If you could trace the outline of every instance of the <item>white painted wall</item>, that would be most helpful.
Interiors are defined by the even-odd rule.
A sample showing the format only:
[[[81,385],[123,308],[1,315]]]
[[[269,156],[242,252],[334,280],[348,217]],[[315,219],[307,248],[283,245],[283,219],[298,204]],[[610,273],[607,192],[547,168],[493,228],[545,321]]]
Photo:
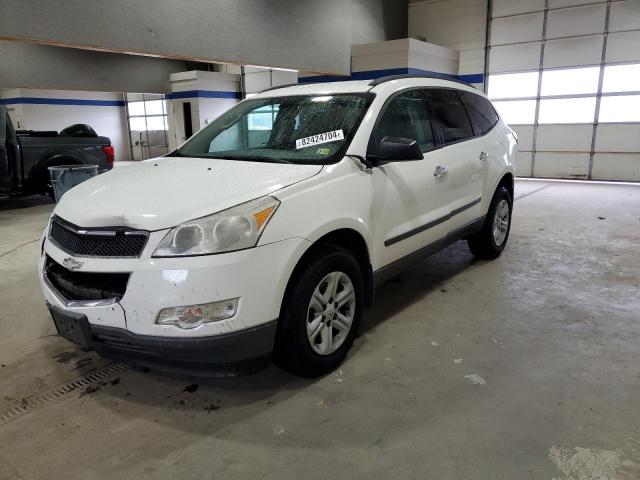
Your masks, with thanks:
[[[200,128],[202,128],[238,103],[238,100],[228,99],[221,99],[199,98],[198,100],[197,111],[199,122],[198,124],[194,124],[194,131],[196,131]]]
[[[129,160],[130,153],[127,130],[125,110],[123,106],[100,106],[9,103],[7,106],[11,117],[17,128],[25,130],[54,130],[59,131],[73,124],[82,123],[90,125],[99,135],[109,137],[114,147],[116,160]],[[41,90],[20,88],[18,89],[0,90],[0,99],[42,98],[47,99],[69,99],[122,101],[122,94],[116,93],[58,90]]]
[[[459,52],[450,48],[409,38],[352,46],[351,55],[352,73],[380,70],[403,68],[411,68],[442,73],[457,75],[459,64]]]
[[[15,128],[22,129],[23,119],[23,110],[21,104],[7,104],[7,109],[10,117],[13,123]],[[17,98],[21,96],[20,89],[16,88],[10,89],[0,89],[0,101],[4,100],[9,99]]]
[[[245,91],[248,95],[252,93],[257,93],[268,88],[281,85],[293,84],[298,83],[298,72],[289,70],[274,69],[263,67],[252,67],[248,66],[244,68],[245,73],[244,80],[244,87]]]
[[[192,124],[194,133],[216,118],[237,103],[240,99],[228,98],[210,98],[201,93],[194,97],[184,98],[171,98],[171,94],[179,95],[188,92],[227,92],[240,93],[240,75],[220,72],[191,71],[172,74],[170,78],[171,84],[171,92],[168,104],[168,120],[169,130],[168,134],[169,150],[174,149],[187,139],[184,130],[183,103],[191,103]]]

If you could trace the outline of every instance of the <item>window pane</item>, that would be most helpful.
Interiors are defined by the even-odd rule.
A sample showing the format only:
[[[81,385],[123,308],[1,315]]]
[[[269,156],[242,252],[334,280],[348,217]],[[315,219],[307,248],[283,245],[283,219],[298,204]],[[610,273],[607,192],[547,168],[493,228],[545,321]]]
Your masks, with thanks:
[[[153,100],[151,101],[146,101],[145,104],[146,111],[146,115],[161,115],[166,113],[166,105],[163,112],[163,106],[164,100]]]
[[[599,122],[640,122],[640,95],[628,95],[622,96],[601,97],[601,102],[599,116]]]
[[[542,72],[542,81],[541,96],[558,95],[596,93],[598,87],[599,73],[599,67],[556,70],[546,70]]]
[[[489,101],[483,97],[472,93],[460,91],[458,92],[464,103],[468,113],[471,118],[475,133],[478,135],[482,135],[491,129],[498,122],[498,116]]]
[[[277,161],[281,159],[297,163],[323,163],[337,155],[355,132],[357,122],[365,112],[371,100],[371,96],[364,94],[337,94],[328,96],[299,95],[275,98],[251,99],[241,102],[217,118],[187,141],[178,151],[187,156],[205,156],[216,157],[223,153],[225,157],[242,157],[255,156],[270,157]],[[265,120],[258,117],[272,114],[276,115],[270,129],[261,129],[249,130],[250,116],[257,114],[257,121]]]
[[[137,102],[128,102],[127,106],[129,115],[132,116],[144,115],[145,114],[144,107],[144,102],[140,101],[135,101]]]
[[[272,130],[274,120],[277,113],[279,105],[267,105],[267,106],[259,108],[255,110],[247,115],[247,125],[249,130]]]
[[[147,122],[148,130],[167,130],[166,121],[166,116],[147,116]]]
[[[145,118],[143,117],[133,117],[129,119],[130,123],[130,127],[131,131],[145,131],[146,129]]]
[[[454,91],[448,90],[427,90],[427,97],[433,112],[434,120],[437,124],[443,137],[445,143],[461,140],[468,138],[473,137],[473,131],[467,114],[458,96]]]
[[[249,130],[271,130],[273,125],[273,115],[270,113],[260,113],[257,112],[249,114],[247,117],[248,121],[248,126]]]
[[[535,114],[536,100],[526,100],[524,101],[503,101],[493,102],[493,104],[504,121],[509,124],[533,124],[535,119]]]
[[[540,101],[539,123],[593,123],[594,119],[595,105],[596,101],[595,97],[590,97],[586,98],[554,99]]]
[[[537,95],[538,81],[539,72],[526,72],[524,73],[493,75],[489,75],[489,85],[488,96],[491,98],[511,98],[534,97]]]
[[[635,64],[631,65],[616,65],[606,66],[604,70],[603,88],[603,92],[640,91],[640,64]]]
[[[393,98],[383,113],[377,126],[372,136],[373,140],[375,146],[379,145],[382,139],[387,136],[403,137],[417,140],[423,152],[427,151],[435,146],[435,142],[423,97],[420,92],[414,90],[399,95]]]

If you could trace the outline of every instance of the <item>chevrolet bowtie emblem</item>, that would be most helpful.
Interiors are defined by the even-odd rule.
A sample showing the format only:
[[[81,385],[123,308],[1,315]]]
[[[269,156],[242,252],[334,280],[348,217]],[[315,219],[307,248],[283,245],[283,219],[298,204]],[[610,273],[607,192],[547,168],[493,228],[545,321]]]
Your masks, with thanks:
[[[70,257],[63,259],[63,264],[67,269],[72,270],[77,270],[81,268],[83,264],[83,262],[82,262]]]

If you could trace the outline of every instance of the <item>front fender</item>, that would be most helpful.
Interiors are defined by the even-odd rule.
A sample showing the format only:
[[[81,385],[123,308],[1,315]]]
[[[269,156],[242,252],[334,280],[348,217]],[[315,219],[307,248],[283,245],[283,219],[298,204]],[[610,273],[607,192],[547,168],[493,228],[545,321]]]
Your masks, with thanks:
[[[282,203],[265,230],[261,243],[279,241],[293,237],[303,238],[313,243],[325,235],[337,230],[350,229],[362,236],[369,251],[372,252],[372,233],[369,228],[367,215],[370,211],[373,200],[370,185],[369,174],[360,171],[352,162],[348,161],[326,167],[320,174],[275,193]]]

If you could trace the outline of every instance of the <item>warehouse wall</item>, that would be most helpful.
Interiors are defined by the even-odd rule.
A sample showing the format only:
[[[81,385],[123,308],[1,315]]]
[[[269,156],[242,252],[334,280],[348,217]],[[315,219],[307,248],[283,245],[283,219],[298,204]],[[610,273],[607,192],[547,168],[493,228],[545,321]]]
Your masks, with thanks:
[[[116,160],[129,160],[130,153],[124,104],[122,94],[94,92],[26,89],[0,90],[0,104],[7,105],[11,118],[17,129],[30,130],[54,130],[59,131],[73,124],[82,123],[90,124],[99,135],[109,137],[115,149]]]
[[[185,131],[184,104],[188,103],[190,107],[192,128],[194,133],[232,107],[241,99],[240,84],[240,75],[234,73],[216,72],[188,71],[171,75],[171,92],[168,96],[168,124],[169,128],[168,137],[169,149],[173,149],[182,144],[187,138]]]
[[[487,0],[410,0],[408,18],[408,32],[410,37],[421,38],[428,42],[460,51],[459,74],[470,83],[481,84],[483,79],[486,36],[486,26]]]
[[[265,65],[331,73],[349,74],[350,45],[404,37],[406,33],[407,0],[242,0],[192,0],[187,4],[168,0],[91,2],[76,0],[53,2],[46,0],[8,0],[3,3],[0,19],[0,39],[27,39],[64,45],[196,60]]]
[[[298,83],[298,71],[286,71],[268,68],[252,67],[244,67],[244,89],[247,94],[254,94],[271,87],[296,83]]]
[[[0,88],[36,88],[125,92],[151,92],[164,93],[169,91],[169,77],[171,73],[188,70],[184,61],[179,61],[65,48],[21,42],[0,41]],[[7,18],[4,13],[0,18]]]

